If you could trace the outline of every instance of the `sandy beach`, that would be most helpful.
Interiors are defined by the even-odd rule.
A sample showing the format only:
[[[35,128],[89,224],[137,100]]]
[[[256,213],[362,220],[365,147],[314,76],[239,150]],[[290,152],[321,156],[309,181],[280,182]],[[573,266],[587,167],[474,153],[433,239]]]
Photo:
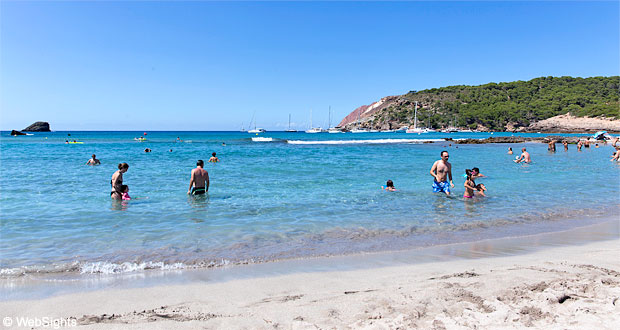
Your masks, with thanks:
[[[295,272],[277,276],[265,276],[212,283],[198,281],[174,285],[161,285],[144,288],[119,288],[67,294],[38,300],[6,301],[0,303],[3,321],[10,318],[15,329],[18,317],[60,319],[67,325],[88,329],[275,329],[334,329],[349,328],[388,329],[459,329],[486,328],[615,329],[620,323],[620,241],[616,238],[576,245],[554,246],[561,240],[573,240],[572,236],[561,236],[548,244],[553,245],[524,255],[516,252],[519,248],[512,247],[506,256],[482,257],[484,251],[497,250],[498,242],[478,242],[464,249],[458,246],[452,254],[466,256],[406,265],[367,267],[361,269],[311,272]],[[617,232],[618,222],[613,221],[605,230]],[[546,236],[528,238],[525,242],[546,241]],[[370,264],[380,255],[366,258]]]

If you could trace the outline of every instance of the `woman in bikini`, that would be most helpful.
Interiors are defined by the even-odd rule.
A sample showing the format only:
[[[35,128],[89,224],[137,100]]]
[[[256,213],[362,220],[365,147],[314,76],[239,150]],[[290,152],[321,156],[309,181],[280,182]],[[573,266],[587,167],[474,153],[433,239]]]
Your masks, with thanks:
[[[123,184],[123,173],[127,172],[129,165],[126,163],[122,163],[118,165],[118,171],[115,172],[112,177],[111,182],[112,189],[110,194],[112,199],[118,200],[122,200],[123,190],[122,188]]]

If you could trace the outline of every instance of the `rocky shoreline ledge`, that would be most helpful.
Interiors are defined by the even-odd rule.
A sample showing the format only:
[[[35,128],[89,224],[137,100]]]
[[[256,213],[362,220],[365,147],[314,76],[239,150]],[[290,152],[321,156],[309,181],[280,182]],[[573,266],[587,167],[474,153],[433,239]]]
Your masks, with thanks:
[[[529,142],[548,143],[554,140],[559,143],[562,141],[567,141],[568,144],[577,144],[580,139],[584,139],[584,137],[570,136],[557,136],[535,137],[527,137],[512,136],[508,137],[493,137],[482,139],[464,139],[454,140],[450,138],[446,139],[446,141],[454,141],[455,144],[475,144],[498,143],[522,143]],[[591,139],[593,143],[603,142],[602,141],[598,141]]]

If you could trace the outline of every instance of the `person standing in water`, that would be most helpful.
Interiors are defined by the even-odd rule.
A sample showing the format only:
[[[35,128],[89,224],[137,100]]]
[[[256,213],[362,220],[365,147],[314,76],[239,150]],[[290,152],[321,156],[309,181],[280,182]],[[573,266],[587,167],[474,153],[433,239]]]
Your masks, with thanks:
[[[216,163],[214,162],[219,162],[219,160],[216,156],[216,152],[214,152],[213,151],[212,156],[209,160],[209,162],[211,162]]]
[[[511,147],[508,148],[508,153],[506,154],[512,155],[513,153],[513,151]]]
[[[564,147],[564,151],[568,151],[568,142],[565,140],[563,140],[562,143]]]
[[[93,154],[91,159],[88,160],[86,164],[87,165],[101,165],[100,160],[96,159],[96,155],[94,154]]]
[[[440,153],[441,159],[436,161],[432,166],[430,173],[434,178],[434,181],[432,186],[434,192],[444,192],[448,197],[450,194],[450,188],[454,187],[452,180],[451,165],[448,161],[449,155],[447,151],[443,151]]]
[[[514,161],[517,163],[525,162],[526,163],[531,163],[531,158],[529,153],[527,152],[525,146],[523,149],[522,147],[522,152],[521,156],[517,159]]]
[[[122,200],[123,190],[122,188],[123,184],[123,173],[127,172],[129,165],[126,163],[122,163],[118,165],[118,170],[113,175],[111,181],[112,190],[111,191],[111,198],[117,200]]]
[[[200,195],[204,194],[208,191],[210,183],[209,176],[207,171],[203,169],[204,165],[203,159],[196,162],[197,167],[191,171],[191,176],[190,180],[189,187],[187,194],[196,195]]]

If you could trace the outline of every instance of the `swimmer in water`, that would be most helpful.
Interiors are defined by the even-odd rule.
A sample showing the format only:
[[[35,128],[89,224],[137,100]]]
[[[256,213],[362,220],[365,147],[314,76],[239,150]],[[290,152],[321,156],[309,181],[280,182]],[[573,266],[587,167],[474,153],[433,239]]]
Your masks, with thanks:
[[[94,166],[95,165],[99,165],[101,164],[99,160],[97,159],[95,154],[92,154],[92,158],[87,161],[86,164],[86,165],[90,165]]]
[[[523,148],[522,149],[522,153],[520,157],[516,159],[515,158],[515,163],[519,163],[523,162],[527,163],[531,163],[531,158],[529,153],[527,152],[525,147]]]
[[[111,182],[112,189],[110,194],[112,199],[121,200],[123,195],[121,186],[123,185],[123,173],[127,172],[129,165],[126,163],[122,163],[118,165],[118,171],[115,172],[112,177]]]
[[[209,160],[209,162],[215,163],[220,161],[219,160],[216,156],[216,152],[214,152],[213,151],[212,156]]]
[[[392,180],[387,180],[385,188],[382,185],[382,189],[385,189],[387,191],[396,191]]]
[[[189,188],[187,194],[196,195],[200,195],[204,194],[208,191],[210,183],[209,176],[207,171],[203,169],[204,164],[203,160],[197,160],[197,167],[192,170],[190,179]]]
[[[513,151],[511,147],[508,148],[508,153],[506,154],[512,155],[513,153]]]
[[[129,191],[129,189],[127,185],[121,185],[122,199],[123,200],[130,200],[131,198],[128,193]]]
[[[465,171],[467,178],[464,184],[465,190],[463,197],[467,199],[470,199],[474,197],[474,189],[476,189],[476,186],[474,181],[472,177],[472,172],[470,169],[466,169]]]
[[[472,178],[474,179],[482,177],[486,177],[486,176],[481,174],[479,170],[479,168],[475,167],[471,169],[472,174]]]

